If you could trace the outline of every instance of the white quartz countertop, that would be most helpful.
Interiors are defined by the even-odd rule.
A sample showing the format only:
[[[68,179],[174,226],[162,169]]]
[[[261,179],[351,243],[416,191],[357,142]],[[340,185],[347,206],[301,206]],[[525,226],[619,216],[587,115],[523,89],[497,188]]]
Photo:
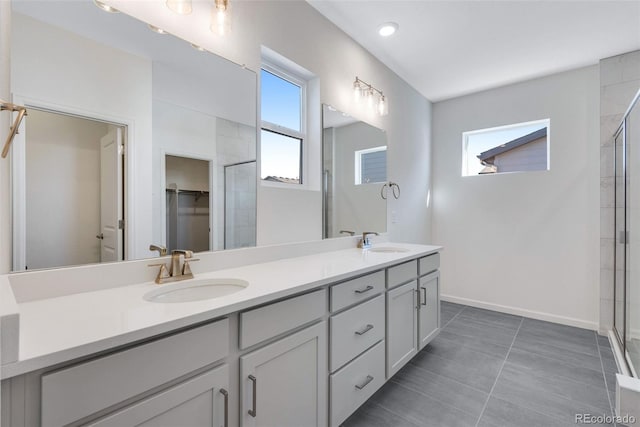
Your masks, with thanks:
[[[149,282],[26,302],[17,304],[20,319],[19,334],[19,356],[16,362],[3,365],[1,373],[3,379],[117,347],[200,322],[219,317],[278,299],[439,251],[442,247],[436,246],[392,243],[381,245],[405,248],[406,252],[381,253],[352,248],[210,272],[196,274],[195,280],[214,278],[242,279],[250,283],[248,287],[236,293],[214,299],[181,303],[167,303],[149,302],[143,299],[143,295],[161,285]]]

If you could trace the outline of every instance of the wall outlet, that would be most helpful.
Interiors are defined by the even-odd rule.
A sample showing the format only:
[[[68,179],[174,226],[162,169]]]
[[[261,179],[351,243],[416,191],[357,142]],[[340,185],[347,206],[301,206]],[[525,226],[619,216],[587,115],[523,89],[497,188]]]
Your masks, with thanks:
[[[397,211],[393,210],[391,214],[391,220],[392,224],[397,224],[399,222],[398,215]]]

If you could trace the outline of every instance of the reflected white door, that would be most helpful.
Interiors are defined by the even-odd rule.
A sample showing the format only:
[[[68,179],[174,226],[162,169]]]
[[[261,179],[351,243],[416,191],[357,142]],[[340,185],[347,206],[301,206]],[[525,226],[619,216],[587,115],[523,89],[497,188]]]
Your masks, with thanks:
[[[101,154],[100,185],[101,197],[100,220],[101,228],[97,238],[101,239],[101,262],[117,261],[122,259],[122,249],[123,231],[119,226],[122,209],[122,163],[121,159],[122,147],[122,129],[114,127],[107,135],[101,138]]]

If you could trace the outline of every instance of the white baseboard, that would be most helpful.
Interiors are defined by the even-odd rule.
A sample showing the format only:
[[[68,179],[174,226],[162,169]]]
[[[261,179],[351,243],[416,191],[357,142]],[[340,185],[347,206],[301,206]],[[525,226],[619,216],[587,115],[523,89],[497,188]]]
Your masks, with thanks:
[[[444,301],[455,303],[511,314],[570,326],[597,331],[599,326],[597,322],[592,322],[584,320],[542,312],[524,309],[516,307],[507,306],[481,301],[441,294],[441,299]]]

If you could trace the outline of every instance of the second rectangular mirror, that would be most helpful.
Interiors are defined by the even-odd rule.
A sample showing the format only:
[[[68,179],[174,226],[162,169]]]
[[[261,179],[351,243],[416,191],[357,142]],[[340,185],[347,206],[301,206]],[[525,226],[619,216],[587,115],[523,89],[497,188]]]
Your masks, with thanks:
[[[351,232],[358,234],[364,231],[386,232],[387,218],[387,204],[383,196],[383,187],[387,182],[387,139],[384,131],[354,118],[328,105],[323,105],[323,238],[346,236]]]

